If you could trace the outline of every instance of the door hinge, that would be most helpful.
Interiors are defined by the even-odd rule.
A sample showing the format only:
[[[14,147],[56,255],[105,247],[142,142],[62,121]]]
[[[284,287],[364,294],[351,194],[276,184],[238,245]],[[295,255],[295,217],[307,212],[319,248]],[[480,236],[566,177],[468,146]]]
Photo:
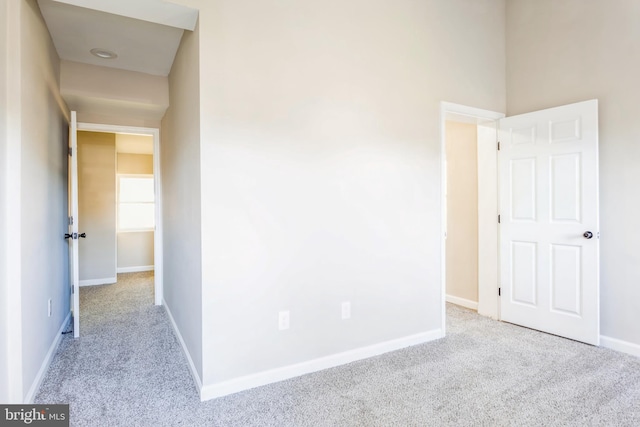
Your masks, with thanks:
[[[501,296],[501,287],[499,287],[498,290],[498,295]]]
[[[498,140],[497,145],[497,150],[500,151],[500,143]]]
[[[74,223],[74,221],[73,216],[69,216],[68,219],[68,225],[73,225]]]
[[[73,151],[72,147],[68,147],[68,154],[69,156],[73,156]]]
[[[501,223],[501,215],[498,215],[498,223]]]

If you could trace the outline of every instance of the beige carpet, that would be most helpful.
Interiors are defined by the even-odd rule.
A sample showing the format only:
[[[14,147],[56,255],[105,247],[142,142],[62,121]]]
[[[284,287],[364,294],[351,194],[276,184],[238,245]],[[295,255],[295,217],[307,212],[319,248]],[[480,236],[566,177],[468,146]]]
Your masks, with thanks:
[[[120,274],[118,284],[81,288],[81,338],[64,337],[53,363],[36,398],[36,403],[70,403],[72,426],[440,426],[640,426],[640,359],[483,318],[471,311],[454,306],[448,306],[448,336],[441,340],[207,402],[200,402],[184,357],[163,308],[153,306],[152,276],[148,273]]]

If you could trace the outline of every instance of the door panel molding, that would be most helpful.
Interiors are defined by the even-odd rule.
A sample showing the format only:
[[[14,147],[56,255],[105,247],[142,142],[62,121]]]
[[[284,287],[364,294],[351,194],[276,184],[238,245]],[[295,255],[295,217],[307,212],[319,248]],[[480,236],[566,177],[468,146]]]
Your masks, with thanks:
[[[599,345],[599,251],[598,111],[597,99],[500,119],[499,138],[509,141],[499,152],[500,213],[503,220],[500,226],[500,274],[502,289],[500,319],[512,323],[595,345]],[[535,257],[527,257],[525,252],[515,257],[514,247],[526,241],[536,245]],[[525,133],[532,136],[531,143],[512,143],[515,130],[536,129]],[[532,158],[531,169],[517,170],[514,165]],[[534,262],[533,268],[529,270],[530,265],[527,260]]]

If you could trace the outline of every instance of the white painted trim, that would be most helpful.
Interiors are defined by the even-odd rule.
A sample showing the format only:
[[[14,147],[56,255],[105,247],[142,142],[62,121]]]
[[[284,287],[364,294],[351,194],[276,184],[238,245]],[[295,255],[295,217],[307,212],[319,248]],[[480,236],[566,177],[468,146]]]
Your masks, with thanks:
[[[476,125],[477,133],[477,185],[478,255],[478,265],[477,269],[478,279],[478,314],[495,319],[499,319],[499,296],[497,290],[500,281],[499,270],[500,261],[499,256],[499,235],[500,231],[497,219],[499,214],[498,159],[497,147],[498,135],[498,121],[491,121],[489,126],[485,123]]]
[[[155,305],[162,305],[163,301],[163,240],[162,205],[162,185],[160,141],[160,132],[157,128],[153,135],[154,140],[153,155],[153,172],[155,187],[155,219],[154,242],[154,283]]]
[[[101,124],[82,122],[78,122],[77,125],[79,131],[85,131],[109,133],[126,133],[142,135],[152,135],[159,134],[158,128],[139,127],[131,126],[123,126],[117,125]]]
[[[163,300],[161,305],[163,305],[166,312],[186,358],[189,366],[190,371],[198,391],[201,395],[203,389],[202,382],[200,378],[196,368],[189,351],[180,332],[172,314],[167,303]]]
[[[30,404],[34,403],[35,396],[41,385],[53,359],[60,343],[62,339],[63,333],[70,323],[71,319],[71,312],[69,312],[57,333],[34,380],[25,398],[25,403]]]
[[[145,266],[141,266],[125,267],[121,267],[117,268],[117,273],[130,273],[137,272],[154,271],[154,265],[149,265]]]
[[[153,173],[155,181],[155,195],[156,225],[154,235],[154,299],[156,305],[162,305],[163,301],[163,238],[162,215],[162,193],[160,159],[160,130],[156,128],[139,127],[99,124],[81,122],[77,124],[78,130],[98,132],[119,133],[127,133],[147,135],[151,135],[154,140],[153,167]]]
[[[214,384],[205,385],[201,387],[201,401],[208,400],[276,382],[318,371],[335,367],[356,361],[372,357],[389,352],[435,340],[444,337],[442,329],[437,329],[402,338],[327,356],[279,368],[253,374]]]
[[[441,104],[441,111],[460,115],[483,120],[498,120],[505,117],[504,113],[472,107],[454,103],[442,101]]]
[[[478,302],[450,295],[446,295],[446,302],[461,306],[467,308],[477,311],[478,307]]]
[[[640,345],[633,343],[601,335],[600,338],[600,346],[610,349],[629,354],[635,356],[640,357]]]
[[[475,118],[477,124],[482,121],[496,121],[506,116],[502,113],[442,101],[440,105],[440,123],[441,181],[440,198],[441,208],[440,212],[441,216],[440,220],[441,228],[441,267],[441,327],[444,335],[446,332],[446,247],[447,225],[447,208],[446,204],[447,178],[446,139],[446,134],[445,130],[447,115],[452,114],[471,118]],[[479,297],[478,306],[482,308],[484,304],[481,295],[495,295],[496,300],[494,304],[488,304],[489,309],[483,310],[482,314],[497,319],[499,311],[499,303],[497,294],[498,290],[498,283],[492,284],[485,281],[479,281],[485,285],[489,289],[479,289]],[[495,190],[498,191],[497,184]]]
[[[101,285],[114,284],[118,281],[116,277],[108,277],[110,278],[89,279],[85,280],[81,280],[79,281],[79,285],[80,287],[89,286]]]
[[[441,153],[440,172],[441,177],[440,200],[441,203],[440,216],[441,242],[440,247],[441,296],[441,328],[443,335],[446,335],[446,255],[447,223],[447,169],[446,146],[446,108],[447,103],[441,101],[440,122],[440,149]]]

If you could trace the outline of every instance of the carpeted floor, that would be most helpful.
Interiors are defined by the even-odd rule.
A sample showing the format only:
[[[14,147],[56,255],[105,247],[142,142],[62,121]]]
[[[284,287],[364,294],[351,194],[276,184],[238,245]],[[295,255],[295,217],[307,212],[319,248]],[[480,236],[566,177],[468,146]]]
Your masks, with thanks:
[[[448,335],[444,339],[210,401],[200,402],[183,354],[175,337],[164,309],[153,305],[152,273],[132,273],[118,276],[118,284],[81,288],[81,339],[64,336],[56,356],[36,398],[36,403],[70,403],[72,426],[440,426],[640,426],[640,359],[605,349],[592,347],[572,341],[484,318],[469,310],[449,304],[447,316]]]

